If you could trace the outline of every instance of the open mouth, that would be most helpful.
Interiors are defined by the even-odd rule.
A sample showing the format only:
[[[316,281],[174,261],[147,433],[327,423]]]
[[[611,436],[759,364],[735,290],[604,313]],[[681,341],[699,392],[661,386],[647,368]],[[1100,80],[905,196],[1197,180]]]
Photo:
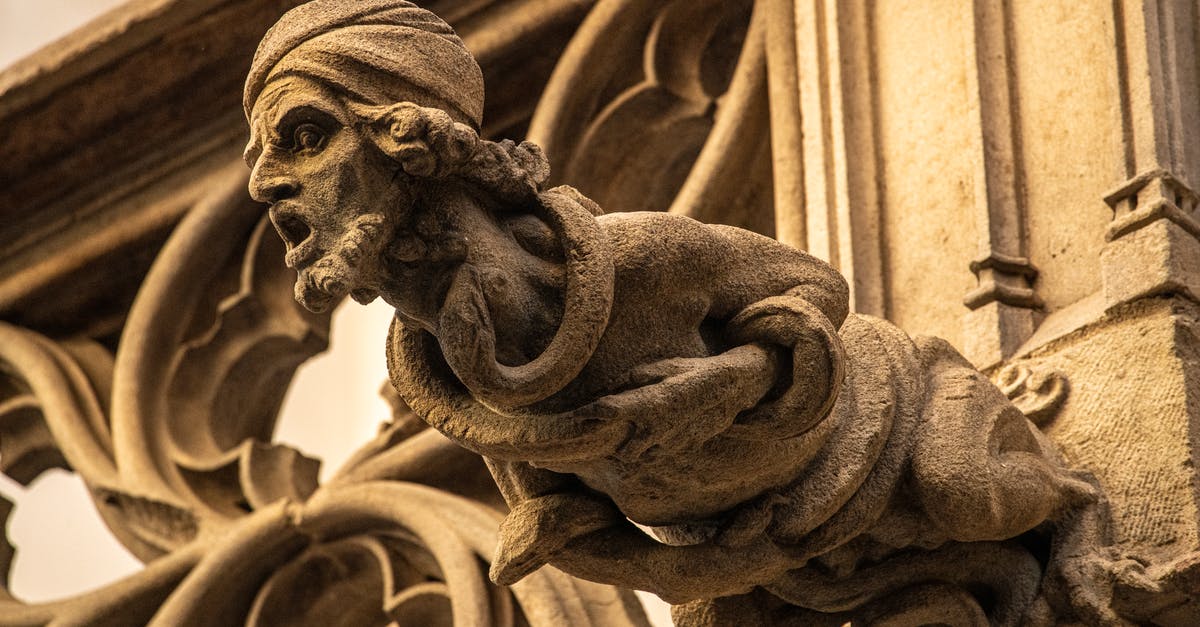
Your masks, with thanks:
[[[370,213],[354,216],[340,233],[314,232],[303,211],[295,203],[280,203],[272,207],[271,216],[272,222],[287,246],[285,264],[296,271],[295,297],[305,308],[318,313],[329,309],[352,291],[356,300],[369,302],[376,296],[371,277],[386,236],[386,219],[382,214]]]
[[[302,210],[293,203],[280,202],[273,205],[270,210],[270,219],[277,232],[285,243],[287,250],[284,260],[287,267],[300,271],[310,265],[320,257],[320,252],[317,248],[312,228],[309,223],[304,219]]]
[[[312,231],[308,224],[293,212],[284,210],[276,212],[273,222],[278,232],[283,239],[290,244],[294,244],[303,242],[308,239]]]

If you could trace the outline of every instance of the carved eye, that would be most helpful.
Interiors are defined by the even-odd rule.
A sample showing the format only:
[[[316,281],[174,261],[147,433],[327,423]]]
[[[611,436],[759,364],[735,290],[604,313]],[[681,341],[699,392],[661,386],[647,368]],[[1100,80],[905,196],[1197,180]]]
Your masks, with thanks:
[[[325,132],[318,126],[310,123],[306,123],[298,126],[294,132],[293,137],[293,149],[298,152],[302,151],[317,152],[323,148],[326,140]]]

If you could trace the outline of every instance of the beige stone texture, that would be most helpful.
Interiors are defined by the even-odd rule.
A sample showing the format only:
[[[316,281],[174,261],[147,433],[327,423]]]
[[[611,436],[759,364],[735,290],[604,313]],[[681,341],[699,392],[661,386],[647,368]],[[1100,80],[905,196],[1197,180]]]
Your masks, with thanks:
[[[1052,422],[1043,427],[1072,465],[1094,471],[1111,504],[1114,538],[1131,554],[1156,567],[1151,570],[1160,579],[1200,547],[1197,522],[1200,518],[1200,493],[1196,488],[1196,371],[1197,365],[1196,304],[1188,301],[1154,298],[1119,307],[1096,321],[1051,342],[1021,362],[1036,370],[1070,373],[1070,394]],[[1125,609],[1138,620],[1163,624],[1189,624],[1194,614],[1180,595],[1167,593],[1153,599],[1135,594],[1126,596]],[[1193,591],[1188,583],[1180,591]]]
[[[946,263],[950,259],[971,259],[977,254],[974,239],[959,234],[976,232],[973,179],[974,171],[970,158],[978,131],[962,123],[971,105],[967,82],[967,47],[972,30],[970,6],[965,3],[940,4],[916,1],[877,3],[872,17],[875,63],[881,185],[882,239],[885,244],[883,275],[886,281],[886,315],[910,332],[937,335],[961,346],[961,298],[976,285],[967,265]]]
[[[1017,106],[1015,115],[1019,123],[1021,188],[1028,214],[1026,226],[1030,261],[1039,271],[1037,289],[1048,313],[1067,306],[1101,289],[1098,260],[1109,215],[1096,193],[1125,177],[1117,47],[1111,6],[1101,2],[1028,2],[1008,2],[1013,28],[1011,79]]]
[[[1057,418],[1045,429],[1072,463],[1096,472],[1113,506],[1114,533],[1117,540],[1150,556],[1177,556],[1200,547],[1200,541],[1195,522],[1200,515],[1194,483],[1196,417],[1192,413],[1196,360],[1195,305],[1164,300],[1149,300],[1117,310],[1098,322],[1059,340],[1030,357],[1030,367],[1071,373],[1072,389]]]
[[[1200,416],[1196,322],[1200,314],[1200,6],[1190,1],[432,0],[418,8],[400,0],[134,0],[0,74],[0,471],[25,484],[54,466],[78,473],[110,531],[148,566],[123,581],[52,604],[0,598],[0,624],[275,624],[642,625],[631,589],[651,590],[674,603],[678,625],[1200,624]],[[399,312],[388,339],[393,419],[337,472],[318,482],[318,461],[272,439],[278,406],[297,365],[326,346],[328,314],[346,295],[364,302],[380,295]]]

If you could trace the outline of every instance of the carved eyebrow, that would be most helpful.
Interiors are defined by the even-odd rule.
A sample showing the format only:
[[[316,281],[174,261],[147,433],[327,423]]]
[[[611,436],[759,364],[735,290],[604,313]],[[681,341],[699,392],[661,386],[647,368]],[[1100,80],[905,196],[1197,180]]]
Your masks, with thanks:
[[[252,116],[249,123],[250,136],[246,145],[243,150],[242,157],[246,164],[253,169],[263,150],[263,144],[260,130],[261,126],[261,120],[259,116]]]
[[[264,123],[261,117],[255,117],[250,125],[251,137],[243,151],[243,160],[252,168],[263,151],[264,140],[278,146],[284,146],[284,142],[290,141],[292,128],[306,122],[320,124],[328,128],[338,127],[342,125],[335,115],[320,107],[306,104],[290,108],[281,115],[271,124]]]
[[[262,151],[262,144],[257,133],[252,130],[250,139],[244,149],[242,156],[243,160],[249,167],[253,168],[258,159],[261,155]]]

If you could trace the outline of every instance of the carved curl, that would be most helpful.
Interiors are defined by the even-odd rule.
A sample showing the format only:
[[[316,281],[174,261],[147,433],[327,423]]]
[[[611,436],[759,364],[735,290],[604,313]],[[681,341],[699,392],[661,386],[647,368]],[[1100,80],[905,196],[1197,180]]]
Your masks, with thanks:
[[[444,111],[407,102],[383,106],[372,106],[349,102],[349,109],[362,120],[362,132],[384,153],[399,163],[405,173],[413,177],[441,179],[454,176],[479,186],[487,194],[494,195],[502,202],[522,203],[535,197],[550,175],[549,163],[540,147],[530,142],[516,143],[510,140],[495,142],[480,139],[476,131],[469,126],[455,121]]]

